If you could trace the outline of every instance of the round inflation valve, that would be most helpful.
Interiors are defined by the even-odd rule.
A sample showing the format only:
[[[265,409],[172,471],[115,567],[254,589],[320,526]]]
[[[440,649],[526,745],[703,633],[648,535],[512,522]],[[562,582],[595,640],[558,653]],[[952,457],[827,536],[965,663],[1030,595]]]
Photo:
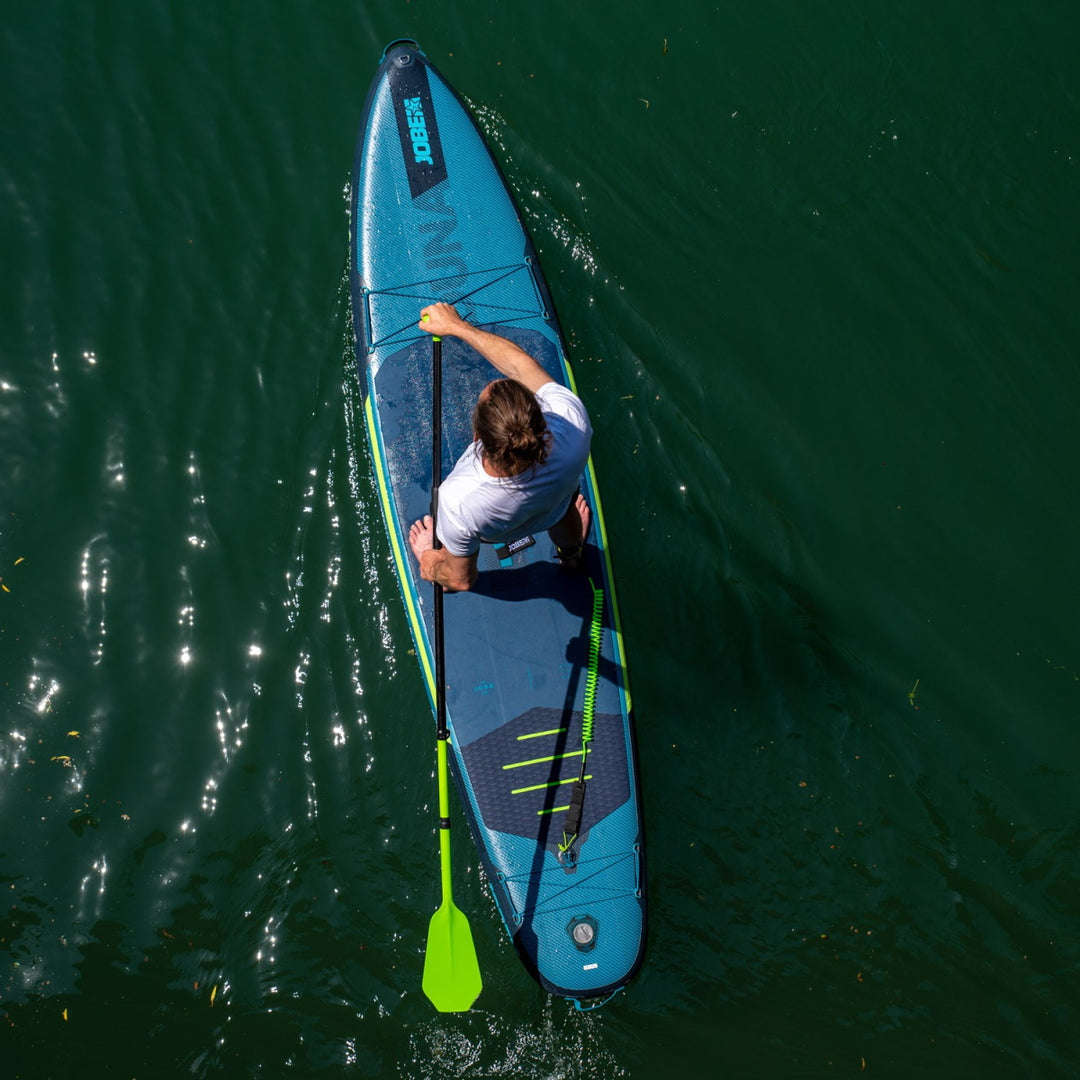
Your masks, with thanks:
[[[575,947],[582,951],[589,951],[595,947],[598,931],[598,923],[594,918],[588,915],[574,917],[567,926],[567,931]]]

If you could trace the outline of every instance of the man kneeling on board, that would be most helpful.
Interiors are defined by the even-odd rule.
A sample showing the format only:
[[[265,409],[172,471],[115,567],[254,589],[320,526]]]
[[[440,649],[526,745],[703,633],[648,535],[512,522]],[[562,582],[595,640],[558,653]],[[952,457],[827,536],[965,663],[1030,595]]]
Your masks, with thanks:
[[[423,579],[456,591],[468,590],[477,578],[477,559],[481,543],[507,543],[546,530],[556,547],[556,557],[568,570],[578,567],[591,519],[590,507],[577,489],[589,455],[592,428],[584,405],[574,393],[554,380],[537,362],[513,342],[464,321],[451,304],[438,303],[423,308],[419,328],[441,338],[456,337],[476,350],[505,378],[492,381],[481,392],[471,418],[475,440],[439,487],[437,531],[442,547],[436,550],[431,515],[413,523],[408,537]]]

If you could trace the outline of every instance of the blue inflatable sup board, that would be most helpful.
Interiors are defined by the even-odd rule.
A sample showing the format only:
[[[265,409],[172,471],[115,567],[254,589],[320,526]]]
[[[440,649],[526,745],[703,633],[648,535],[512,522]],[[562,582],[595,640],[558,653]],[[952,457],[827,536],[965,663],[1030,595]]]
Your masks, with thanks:
[[[507,546],[482,546],[474,588],[444,595],[445,696],[452,772],[497,906],[523,963],[546,991],[591,1008],[627,984],[642,961],[646,927],[643,835],[630,695],[602,510],[591,461],[580,483],[594,515],[580,574],[561,569],[546,533]],[[420,665],[433,709],[436,701],[432,585],[422,581],[407,539],[410,524],[430,511],[432,488],[432,341],[418,329],[420,308],[437,300],[453,303],[465,319],[517,342],[557,381],[574,388],[560,330],[536,254],[505,181],[469,111],[413,41],[400,41],[388,46],[369,91],[358,141],[352,189],[351,286],[357,357],[367,434],[396,571]],[[470,415],[478,393],[497,373],[478,353],[454,338],[442,343],[442,460],[446,474],[472,441]]]

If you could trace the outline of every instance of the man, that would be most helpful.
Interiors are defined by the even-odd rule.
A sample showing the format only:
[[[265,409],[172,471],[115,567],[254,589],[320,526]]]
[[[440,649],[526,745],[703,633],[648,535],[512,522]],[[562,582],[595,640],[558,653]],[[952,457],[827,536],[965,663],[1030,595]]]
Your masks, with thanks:
[[[554,381],[536,361],[511,341],[463,321],[451,304],[439,303],[423,308],[419,328],[441,338],[456,337],[476,350],[505,378],[489,383],[480,394],[473,415],[474,441],[439,487],[438,534],[443,547],[436,549],[431,515],[415,522],[410,529],[409,543],[420,565],[421,577],[455,591],[468,590],[476,580],[480,543],[509,543],[523,536],[546,530],[556,547],[556,558],[570,570],[578,567],[592,512],[577,488],[588,458],[592,429],[584,405],[569,389]]]

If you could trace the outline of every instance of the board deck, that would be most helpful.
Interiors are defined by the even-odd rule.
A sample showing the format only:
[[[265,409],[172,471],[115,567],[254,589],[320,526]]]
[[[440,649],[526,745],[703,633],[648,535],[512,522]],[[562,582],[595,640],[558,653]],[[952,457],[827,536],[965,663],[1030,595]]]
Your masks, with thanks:
[[[546,534],[516,550],[483,545],[474,588],[444,598],[446,694],[452,770],[497,908],[525,966],[547,991],[588,1007],[627,985],[641,963],[646,938],[644,848],[630,694],[602,510],[591,460],[580,484],[594,514],[581,574],[569,574],[556,563]],[[420,308],[435,301],[453,302],[464,318],[515,341],[563,385],[574,386],[557,320],[533,247],[503,176],[467,108],[413,41],[390,44],[370,86],[358,141],[352,189],[351,285],[357,358],[368,438],[397,575],[429,698],[435,702],[431,584],[423,582],[406,538],[410,524],[431,510],[431,338],[417,329]],[[497,374],[483,358],[455,338],[442,343],[442,460],[446,474],[472,441],[470,413],[481,389]],[[585,756],[587,776],[581,830],[569,850],[561,850],[569,796]],[[592,738],[582,745],[592,638],[595,676]]]

